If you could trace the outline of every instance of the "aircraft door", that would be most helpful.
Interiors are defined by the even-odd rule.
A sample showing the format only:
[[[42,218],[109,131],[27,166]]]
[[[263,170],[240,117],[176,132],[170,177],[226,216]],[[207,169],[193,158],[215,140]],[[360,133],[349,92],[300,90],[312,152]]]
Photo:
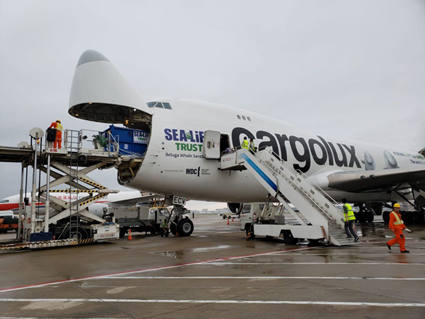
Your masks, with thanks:
[[[221,136],[220,132],[216,131],[208,130],[204,132],[203,150],[203,154],[204,158],[209,159],[220,159],[220,142]]]

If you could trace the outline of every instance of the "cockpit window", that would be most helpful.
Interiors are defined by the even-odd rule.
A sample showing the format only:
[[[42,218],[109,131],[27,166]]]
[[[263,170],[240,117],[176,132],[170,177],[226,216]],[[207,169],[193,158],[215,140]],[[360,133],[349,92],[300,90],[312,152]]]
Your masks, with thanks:
[[[152,102],[147,102],[147,106],[151,108],[155,107],[156,108],[172,109],[170,103],[166,102],[150,101]]]

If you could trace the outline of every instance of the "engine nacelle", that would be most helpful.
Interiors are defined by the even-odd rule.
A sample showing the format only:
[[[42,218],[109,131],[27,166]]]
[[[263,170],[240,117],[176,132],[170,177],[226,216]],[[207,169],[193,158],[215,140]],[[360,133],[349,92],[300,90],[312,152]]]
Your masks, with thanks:
[[[237,214],[239,215],[241,211],[243,204],[244,203],[227,203],[227,205],[229,209],[232,213]]]

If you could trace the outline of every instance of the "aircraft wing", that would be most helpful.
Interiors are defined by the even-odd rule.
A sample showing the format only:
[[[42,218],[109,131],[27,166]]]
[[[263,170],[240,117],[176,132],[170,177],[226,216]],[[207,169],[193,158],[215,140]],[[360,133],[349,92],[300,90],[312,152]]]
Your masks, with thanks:
[[[393,187],[405,184],[410,185],[415,185],[422,189],[425,189],[425,169],[397,169],[375,170],[356,172],[339,172],[333,173],[328,176],[329,183],[329,187],[350,192],[357,192],[381,189],[390,189]]]

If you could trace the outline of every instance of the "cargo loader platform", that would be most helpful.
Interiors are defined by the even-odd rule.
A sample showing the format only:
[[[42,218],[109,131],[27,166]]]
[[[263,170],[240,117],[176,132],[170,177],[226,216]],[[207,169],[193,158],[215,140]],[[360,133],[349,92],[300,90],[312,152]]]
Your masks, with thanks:
[[[51,143],[43,143],[44,132],[40,129],[34,129],[30,132],[31,144],[21,142],[18,147],[0,146],[0,162],[21,163],[19,211],[19,221],[16,241],[9,243],[1,244],[0,250],[29,249],[86,244],[102,240],[119,239],[119,226],[112,220],[107,220],[90,212],[88,206],[111,193],[116,193],[116,190],[111,190],[90,178],[87,174],[97,169],[117,168],[122,175],[133,175],[135,170],[140,166],[143,159],[142,155],[134,152],[121,152],[119,147],[123,146],[127,148],[128,140],[126,146],[120,144],[119,139],[123,129],[115,127],[106,131],[100,132],[89,130],[65,130],[63,148],[53,148]],[[32,176],[31,199],[27,194],[26,189],[29,182],[28,173],[30,165],[32,169]],[[51,193],[64,193],[64,196],[52,196]],[[46,183],[42,183],[42,174]],[[138,132],[139,140],[142,133]]]

